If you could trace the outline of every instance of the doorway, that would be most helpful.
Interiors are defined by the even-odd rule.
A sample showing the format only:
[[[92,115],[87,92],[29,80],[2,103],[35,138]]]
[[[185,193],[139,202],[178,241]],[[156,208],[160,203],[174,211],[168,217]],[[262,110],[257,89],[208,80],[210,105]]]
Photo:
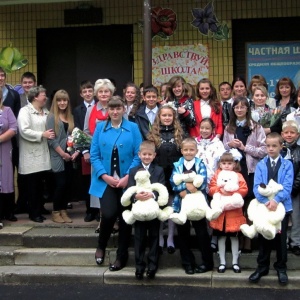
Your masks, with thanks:
[[[80,103],[79,88],[80,83],[84,80],[90,80],[93,84],[97,79],[104,78],[114,79],[117,89],[115,94],[122,95],[122,89],[125,83],[133,80],[133,60],[132,37],[133,32],[132,25],[113,25],[109,26],[76,27],[62,28],[37,29],[37,68],[38,84],[42,84],[47,90],[48,97],[55,91],[59,89],[65,89],[69,94],[73,108]]]

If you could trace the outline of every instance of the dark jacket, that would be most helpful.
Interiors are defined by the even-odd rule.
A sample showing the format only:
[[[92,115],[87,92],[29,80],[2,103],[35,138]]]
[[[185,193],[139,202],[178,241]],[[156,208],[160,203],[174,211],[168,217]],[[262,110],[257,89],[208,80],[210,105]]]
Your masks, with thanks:
[[[20,96],[19,93],[12,89],[8,86],[6,85],[7,90],[8,88],[8,93],[3,103],[4,106],[7,106],[11,108],[16,118],[17,118],[20,110],[21,106]]]
[[[80,128],[78,129],[83,130],[84,128],[84,122],[87,109],[83,101],[81,104],[76,107],[75,108],[73,112],[74,119],[74,123],[75,127]]]

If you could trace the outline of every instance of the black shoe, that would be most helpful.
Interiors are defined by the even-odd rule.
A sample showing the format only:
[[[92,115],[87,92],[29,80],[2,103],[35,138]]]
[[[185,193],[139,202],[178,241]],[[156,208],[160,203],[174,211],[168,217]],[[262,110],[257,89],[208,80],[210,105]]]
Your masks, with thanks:
[[[118,260],[117,260],[113,263],[115,264],[110,264],[109,269],[111,271],[118,271],[122,269],[123,267],[120,261]]]
[[[143,273],[145,272],[137,270],[136,269],[135,275],[136,279],[141,280],[143,279]]]
[[[102,265],[104,261],[105,251],[99,248],[97,248],[95,254],[95,258],[97,265]]]
[[[255,272],[250,275],[249,280],[249,281],[253,283],[257,283],[259,281],[262,276],[264,276],[268,275],[269,271],[269,270],[262,271],[256,270]]]
[[[171,246],[169,246],[168,245],[167,250],[169,254],[173,254],[175,251],[175,247]]]
[[[200,265],[195,268],[195,273],[204,273],[212,270],[212,267],[210,267],[210,268],[206,266],[203,264],[204,265]]]
[[[239,265],[237,264],[233,264],[232,267],[233,272],[236,273],[241,273],[241,269]]]
[[[278,279],[279,283],[282,285],[286,285],[288,282],[288,277],[286,271],[277,271]]]
[[[86,214],[86,215],[84,219],[84,222],[90,222],[94,220],[95,220],[95,215],[94,215],[90,213]]]
[[[10,215],[5,217],[5,219],[9,221],[14,222],[18,221],[17,217],[13,214]]]
[[[292,253],[298,256],[300,255],[300,247],[298,246],[293,246],[291,249]]]
[[[220,264],[217,270],[218,273],[225,273],[226,270],[226,266],[224,264]]]
[[[185,265],[185,273],[189,275],[191,275],[195,273],[194,269],[191,265],[187,265],[186,267]]]
[[[44,207],[43,207],[41,211],[41,214],[45,215],[49,215],[52,213]]]
[[[72,203],[67,203],[67,209],[72,209],[73,207]]]
[[[30,220],[32,220],[33,222],[42,223],[43,223],[43,219],[39,216],[40,217],[30,218]]]
[[[163,247],[161,246],[159,246],[158,251],[159,255],[162,255],[163,253]]]
[[[154,270],[148,269],[146,274],[147,278],[152,279],[154,279],[155,278],[156,270]]]
[[[99,222],[100,222],[100,213],[97,213],[96,216],[96,221]]]
[[[44,220],[46,220],[46,216],[45,218],[42,214],[40,217]]]

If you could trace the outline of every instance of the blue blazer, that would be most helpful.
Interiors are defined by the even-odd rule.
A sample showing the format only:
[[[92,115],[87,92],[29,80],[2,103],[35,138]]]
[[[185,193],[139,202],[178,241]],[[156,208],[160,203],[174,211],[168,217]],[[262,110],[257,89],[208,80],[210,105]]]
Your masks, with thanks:
[[[278,192],[274,199],[277,203],[282,202],[285,208],[286,212],[292,212],[292,206],[291,193],[293,184],[293,180],[294,176],[293,167],[292,163],[288,160],[284,159],[280,156],[281,165],[278,171],[278,178],[277,183],[283,185],[283,190]],[[270,156],[266,156],[257,164],[254,176],[254,184],[253,191],[256,198],[259,202],[264,203],[269,202],[268,198],[258,193],[258,188],[261,183],[268,184],[268,174],[267,161]]]
[[[101,198],[106,188],[107,184],[101,177],[104,174],[112,175],[111,172],[111,161],[113,149],[116,145],[118,149],[120,172],[120,176],[121,178],[128,174],[130,169],[140,164],[141,163],[138,155],[139,149],[142,139],[138,126],[134,123],[123,118],[122,123],[119,129],[114,129],[109,121],[105,129],[104,128],[107,122],[99,122],[94,133],[92,141],[90,155],[91,155],[92,173],[91,186],[89,192],[90,194]]]

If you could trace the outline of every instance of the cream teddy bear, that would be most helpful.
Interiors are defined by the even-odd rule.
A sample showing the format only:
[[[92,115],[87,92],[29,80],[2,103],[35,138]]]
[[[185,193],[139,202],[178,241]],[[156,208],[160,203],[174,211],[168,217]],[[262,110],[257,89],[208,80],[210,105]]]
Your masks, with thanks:
[[[285,209],[283,204],[281,203],[278,204],[276,211],[271,211],[267,208],[265,204],[261,203],[256,199],[253,199],[250,203],[248,209],[248,216],[249,220],[253,221],[253,225],[250,226],[246,224],[241,225],[240,229],[244,235],[252,239],[258,233],[262,234],[264,238],[269,240],[274,239],[275,235],[281,230],[281,222],[285,215]],[[281,190],[283,190],[283,186],[277,183],[271,179],[268,184],[269,185],[262,184],[258,187],[258,191],[261,195],[266,196],[270,200],[274,199],[274,196]]]
[[[235,171],[223,170],[219,172],[217,180],[217,186],[222,187],[225,191],[230,192],[235,192],[231,195],[223,195],[219,192],[215,193],[210,204],[212,209],[207,215],[207,219],[210,221],[218,218],[223,211],[230,210],[242,207],[244,203],[243,197],[237,192],[239,189],[238,175]],[[214,212],[214,214],[211,213]]]
[[[153,198],[143,201],[138,200],[132,204],[132,210],[125,210],[122,215],[124,220],[127,224],[133,224],[136,220],[141,221],[149,221],[157,218],[161,221],[166,221],[171,213],[174,212],[172,208],[168,206],[161,210],[160,207],[166,205],[168,202],[169,195],[166,187],[159,183],[155,183],[151,184],[150,179],[150,173],[146,170],[139,170],[134,177],[136,181],[136,185],[128,188],[124,193],[121,198],[121,204],[126,207],[132,203],[131,198],[134,194],[142,192],[151,192],[156,191],[159,195],[157,201]]]
[[[188,193],[181,201],[181,208],[179,213],[172,213],[169,218],[176,224],[182,225],[188,220],[193,221],[200,220],[206,217],[207,212],[211,210],[208,205],[205,197],[201,191],[198,191],[194,193]],[[174,174],[173,179],[176,186],[183,182],[188,183],[186,182],[191,182],[198,189],[202,184],[204,179],[203,176],[199,175],[193,171],[185,174]]]

